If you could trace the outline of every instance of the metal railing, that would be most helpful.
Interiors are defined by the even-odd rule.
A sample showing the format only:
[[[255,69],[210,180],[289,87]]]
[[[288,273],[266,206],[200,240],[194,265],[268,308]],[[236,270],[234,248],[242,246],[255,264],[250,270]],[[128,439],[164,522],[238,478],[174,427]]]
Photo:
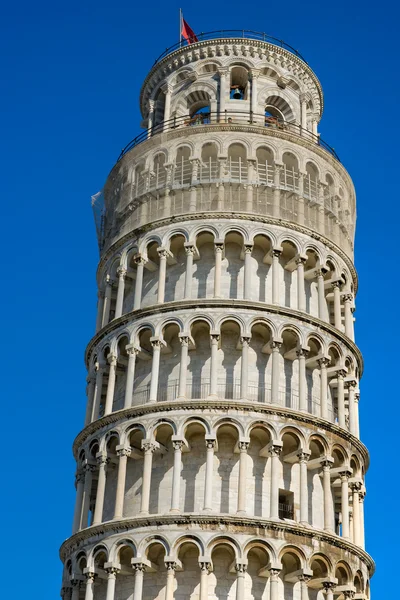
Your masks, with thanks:
[[[293,520],[294,518],[294,509],[293,505],[281,503],[278,504],[279,514],[279,518],[284,519],[289,519]]]
[[[280,40],[263,32],[259,32],[252,30],[246,30],[217,30],[209,32],[203,32],[196,34],[198,42],[201,42],[216,39],[246,39],[260,41],[268,43],[284,49],[290,52],[302,60],[306,64],[308,64],[301,54],[294,48],[282,40]],[[185,47],[196,48],[196,41],[188,46],[185,41],[182,40],[165,49],[158,57],[155,61],[153,66],[156,64],[169,54],[181,48]]]
[[[117,162],[128,152],[142,142],[151,137],[160,133],[181,128],[189,127],[210,126],[214,125],[228,128],[237,125],[250,125],[259,127],[261,131],[265,131],[266,128],[270,130],[276,130],[292,134],[305,139],[321,147],[332,155],[340,162],[338,155],[333,148],[317,135],[314,134],[295,122],[288,122],[281,119],[268,117],[264,114],[253,113],[250,111],[238,111],[227,109],[223,113],[217,112],[200,113],[194,117],[187,116],[173,117],[165,121],[159,123],[144,131],[128,143],[122,150],[117,160]]]

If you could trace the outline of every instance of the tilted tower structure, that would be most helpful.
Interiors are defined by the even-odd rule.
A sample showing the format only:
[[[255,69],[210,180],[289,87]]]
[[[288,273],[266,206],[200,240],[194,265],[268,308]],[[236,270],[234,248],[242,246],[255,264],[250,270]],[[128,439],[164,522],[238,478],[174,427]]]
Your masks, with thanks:
[[[171,47],[155,63],[141,88],[140,101],[145,131],[125,148],[111,172],[102,193],[93,198],[101,255],[98,271],[99,300],[96,333],[85,352],[88,374],[86,422],[74,443],[77,495],[72,536],[62,544],[63,600],[316,600],[369,599],[373,562],[364,549],[363,503],[369,454],[359,438],[358,405],[362,358],[354,342],[353,315],[357,278],[353,263],[355,196],[352,181],[333,149],[322,141],[317,130],[324,103],[319,80],[301,56],[290,47],[263,34],[243,31],[201,35],[196,43]]]

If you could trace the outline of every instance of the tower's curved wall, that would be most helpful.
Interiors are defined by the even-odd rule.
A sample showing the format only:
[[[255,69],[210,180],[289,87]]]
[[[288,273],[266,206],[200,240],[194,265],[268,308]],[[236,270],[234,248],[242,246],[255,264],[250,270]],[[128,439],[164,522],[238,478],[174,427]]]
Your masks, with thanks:
[[[99,299],[96,332],[87,349],[88,393],[85,427],[73,443],[77,466],[77,497],[72,535],[60,548],[64,569],[63,597],[90,600],[222,599],[313,600],[369,597],[369,580],[375,566],[364,549],[363,503],[368,454],[359,439],[358,386],[364,365],[354,339],[353,316],[357,279],[352,261],[355,218],[355,196],[352,182],[333,150],[321,141],[316,128],[322,113],[322,88],[305,62],[281,48],[260,41],[223,39],[200,42],[173,52],[154,65],[141,91],[141,109],[147,133],[132,143],[110,173],[104,189],[104,205],[100,233],[101,256],[98,272]]]

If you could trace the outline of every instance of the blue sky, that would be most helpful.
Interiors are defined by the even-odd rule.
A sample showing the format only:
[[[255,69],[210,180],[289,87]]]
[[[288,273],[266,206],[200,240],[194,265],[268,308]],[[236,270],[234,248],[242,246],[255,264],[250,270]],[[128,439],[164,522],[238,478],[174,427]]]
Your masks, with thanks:
[[[142,80],[160,52],[178,40],[178,5],[175,1],[144,3],[71,0],[67,3],[23,1],[3,6],[0,42],[3,90],[0,96],[2,172],[3,316],[2,386],[3,390],[2,533],[5,539],[3,590],[15,596],[16,576],[29,583],[29,597],[44,600],[58,598],[61,581],[61,567],[58,557],[59,544],[70,534],[75,494],[71,444],[83,424],[85,397],[84,348],[94,331],[96,299],[95,272],[98,258],[97,245],[89,197],[100,189],[121,148],[139,132],[138,94]],[[397,572],[398,530],[397,431],[398,405],[392,377],[397,371],[397,319],[398,159],[398,31],[399,11],[395,2],[297,2],[289,0],[283,5],[260,2],[248,3],[232,2],[183,6],[185,17],[195,31],[244,28],[264,31],[297,47],[321,79],[325,94],[325,112],[320,128],[323,138],[335,148],[356,183],[358,202],[356,261],[360,282],[356,316],[356,336],[366,360],[360,405],[362,438],[373,456],[367,479],[366,518],[367,549],[377,561],[377,572],[372,582],[372,599],[383,600],[393,595],[393,575]],[[373,319],[382,319],[379,328]]]

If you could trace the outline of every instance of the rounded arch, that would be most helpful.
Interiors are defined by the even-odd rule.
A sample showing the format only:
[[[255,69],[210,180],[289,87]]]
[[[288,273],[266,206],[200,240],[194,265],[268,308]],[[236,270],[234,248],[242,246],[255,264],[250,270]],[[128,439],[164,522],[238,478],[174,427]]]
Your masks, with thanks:
[[[247,426],[245,430],[245,438],[249,438],[251,434],[254,429],[259,428],[263,429],[268,432],[272,440],[278,440],[278,435],[277,430],[271,422],[266,422],[262,420],[252,420]]]
[[[298,559],[300,564],[300,568],[305,568],[307,560],[305,554],[299,547],[289,544],[284,546],[279,550],[278,559],[281,562],[286,554],[290,554],[295,555]]]
[[[172,550],[173,556],[178,557],[179,550],[183,545],[187,543],[191,543],[195,545],[198,549],[201,556],[205,555],[205,548],[203,540],[199,536],[188,534],[186,534],[181,536],[175,540],[172,546]]]
[[[309,566],[313,573],[313,578],[320,578],[332,575],[333,567],[331,559],[326,555],[322,553],[318,552],[312,555],[309,560]]]
[[[303,450],[306,446],[306,443],[304,434],[297,428],[294,426],[289,425],[284,427],[283,427],[280,432],[280,439],[283,441],[284,436],[289,435],[296,439],[298,444],[298,449],[302,448]]]
[[[259,97],[263,103],[266,109],[273,114],[275,108],[278,113],[282,117],[284,121],[291,123],[296,121],[295,114],[296,116],[296,112],[288,95],[281,92],[279,92],[275,89],[272,91],[269,87],[269,90],[265,90],[265,87],[260,93]],[[273,112],[272,112],[268,109],[273,109]]]
[[[211,427],[210,425],[206,419],[200,416],[196,416],[194,417],[190,417],[185,420],[182,424],[178,432],[182,431],[183,436],[186,436],[186,432],[187,428],[194,424],[200,425],[204,430],[205,434],[210,434],[211,432]]]
[[[271,563],[277,561],[277,556],[275,548],[269,543],[265,540],[260,539],[255,537],[247,541],[243,549],[243,558],[247,558],[248,553],[255,548],[259,548],[266,551],[270,559]]]
[[[171,419],[167,418],[158,418],[149,428],[149,435],[152,439],[156,440],[158,428],[159,429],[162,427],[167,427],[171,429],[173,435],[177,435],[177,426],[175,422]]]
[[[237,419],[227,416],[223,416],[219,418],[216,421],[213,426],[213,431],[217,434],[219,429],[224,426],[231,426],[236,429],[239,438],[240,437],[244,436],[244,432],[243,425]]]
[[[211,555],[215,548],[220,545],[224,545],[228,546],[233,550],[236,560],[242,559],[242,553],[241,548],[237,540],[228,536],[221,534],[217,534],[211,538],[208,542],[206,548],[207,553]]]
[[[166,538],[161,535],[155,534],[149,536],[145,538],[139,543],[138,550],[138,555],[139,557],[143,556],[147,556],[147,553],[149,549],[153,544],[157,543],[163,546],[166,555],[170,555],[170,544]]]
[[[137,550],[136,543],[131,538],[127,537],[117,541],[114,543],[110,550],[110,562],[114,562],[119,563],[120,561],[120,553],[127,547],[131,549],[135,558],[137,555]]]

